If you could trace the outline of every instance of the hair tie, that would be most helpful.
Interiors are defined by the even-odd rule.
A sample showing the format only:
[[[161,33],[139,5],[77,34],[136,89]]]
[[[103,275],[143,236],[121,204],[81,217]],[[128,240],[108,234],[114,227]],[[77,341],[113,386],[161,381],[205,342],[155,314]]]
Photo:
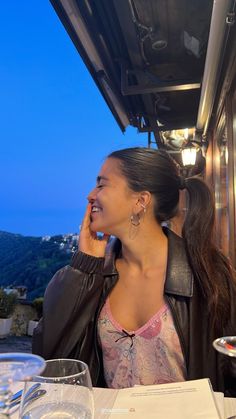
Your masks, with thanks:
[[[179,189],[182,190],[186,188],[186,182],[184,177],[183,176],[179,176]]]

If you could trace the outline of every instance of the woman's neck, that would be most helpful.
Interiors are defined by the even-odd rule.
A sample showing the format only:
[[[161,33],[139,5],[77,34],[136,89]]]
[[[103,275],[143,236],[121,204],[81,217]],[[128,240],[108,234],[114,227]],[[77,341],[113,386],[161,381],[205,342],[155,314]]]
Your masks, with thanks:
[[[166,236],[163,231],[161,226],[156,223],[154,225],[144,226],[133,227],[137,229],[135,236],[133,238],[130,234],[126,234],[123,238],[120,238],[122,246],[122,258],[125,263],[130,266],[135,266],[141,270],[145,270],[151,267],[159,265],[166,262],[167,258],[168,246],[168,241]]]

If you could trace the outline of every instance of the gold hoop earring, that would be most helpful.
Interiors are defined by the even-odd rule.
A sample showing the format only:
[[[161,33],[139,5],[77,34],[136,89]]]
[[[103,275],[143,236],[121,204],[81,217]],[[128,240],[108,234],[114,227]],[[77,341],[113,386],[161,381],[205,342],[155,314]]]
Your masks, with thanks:
[[[140,225],[140,215],[138,214],[132,214],[130,218],[130,221],[132,225],[136,227]]]

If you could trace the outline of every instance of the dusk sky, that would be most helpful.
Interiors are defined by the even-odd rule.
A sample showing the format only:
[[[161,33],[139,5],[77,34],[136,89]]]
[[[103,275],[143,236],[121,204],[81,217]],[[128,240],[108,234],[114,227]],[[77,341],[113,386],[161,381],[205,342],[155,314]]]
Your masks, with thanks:
[[[0,106],[1,135],[0,162],[0,194],[1,198],[0,213],[0,230],[34,236],[73,232],[77,232],[86,206],[86,197],[89,191],[94,185],[97,174],[105,156],[113,150],[125,147],[147,146],[147,134],[140,134],[133,128],[128,128],[125,134],[121,132],[88,71],[66,32],[49,1],[15,0],[1,2],[0,27],[0,67],[1,83]]]

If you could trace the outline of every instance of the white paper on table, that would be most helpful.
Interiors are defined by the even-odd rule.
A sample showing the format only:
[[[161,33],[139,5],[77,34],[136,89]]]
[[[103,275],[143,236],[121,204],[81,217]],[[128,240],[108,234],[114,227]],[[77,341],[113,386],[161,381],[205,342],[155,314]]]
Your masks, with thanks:
[[[221,392],[214,392],[213,395],[214,393],[215,402],[216,404],[221,418],[224,419],[225,417],[224,400],[224,394]]]
[[[213,393],[208,379],[200,379],[202,380],[187,381],[178,383],[174,383],[121,389],[117,392],[117,396],[112,409],[110,409],[109,418],[124,419],[124,416],[129,416],[133,419],[142,419],[145,417],[149,419],[195,419],[219,419],[220,416],[217,410]]]
[[[236,398],[224,398],[224,404],[225,418],[227,418],[231,416],[236,415]]]
[[[110,412],[112,409],[119,390],[115,389],[101,388],[94,388],[94,395],[95,415],[95,419],[105,419],[109,417],[110,416]]]

